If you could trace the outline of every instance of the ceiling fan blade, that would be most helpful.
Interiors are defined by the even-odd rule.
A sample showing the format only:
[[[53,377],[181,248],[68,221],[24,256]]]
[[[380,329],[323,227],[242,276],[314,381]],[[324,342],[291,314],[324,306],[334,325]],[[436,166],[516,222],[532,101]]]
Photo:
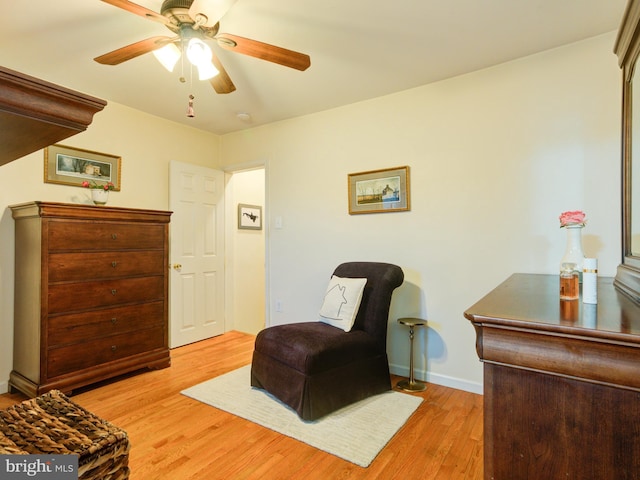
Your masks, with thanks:
[[[168,19],[162,15],[146,8],[142,6],[138,5],[127,0],[101,0],[104,2],[112,5],[135,14],[164,24],[168,24],[170,23]]]
[[[137,42],[102,55],[93,59],[97,62],[106,65],[116,65],[150,52],[162,47],[176,40],[177,39],[164,36],[156,36]]]
[[[219,45],[228,50],[265,60],[302,71],[306,70],[310,65],[310,58],[308,55],[246,38],[235,35],[223,33],[215,37]]]
[[[200,14],[204,15],[207,19],[206,23],[203,24],[208,27],[213,27],[226,13],[237,0],[194,0],[189,10],[189,16],[195,20],[197,15]]]
[[[235,86],[231,80],[223,66],[216,55],[212,53],[212,63],[216,68],[219,72],[219,74],[211,78],[210,82],[213,87],[218,94],[225,94],[230,93],[236,90]]]

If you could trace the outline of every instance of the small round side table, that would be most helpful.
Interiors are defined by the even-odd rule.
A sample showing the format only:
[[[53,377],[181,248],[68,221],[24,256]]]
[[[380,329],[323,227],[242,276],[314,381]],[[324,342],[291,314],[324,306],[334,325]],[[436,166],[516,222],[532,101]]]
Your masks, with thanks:
[[[427,321],[419,318],[401,318],[397,320],[399,324],[404,325],[409,327],[410,349],[410,365],[409,363],[410,376],[409,380],[400,380],[397,384],[398,388],[405,391],[414,392],[424,391],[426,388],[426,383],[415,379],[414,374],[413,343],[414,345],[414,328],[427,325]]]

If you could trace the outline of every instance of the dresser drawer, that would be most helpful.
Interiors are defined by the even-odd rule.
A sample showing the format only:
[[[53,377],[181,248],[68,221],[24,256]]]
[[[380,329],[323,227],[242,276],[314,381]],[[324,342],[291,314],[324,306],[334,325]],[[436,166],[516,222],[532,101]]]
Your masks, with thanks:
[[[160,326],[152,329],[148,329],[101,338],[79,344],[49,349],[47,362],[48,374],[49,378],[106,363],[155,349],[166,347],[164,328]]]
[[[90,280],[95,279],[104,279],[131,276],[163,275],[164,271],[164,256],[162,251],[122,252],[112,252],[80,253],[54,253],[49,255],[48,264],[48,272],[49,282]]]
[[[115,280],[90,281],[79,283],[69,283],[49,285],[48,290],[48,310],[50,315],[58,313],[71,312],[106,307],[117,306],[130,303],[144,303],[155,300],[164,300],[164,276],[153,276],[151,277],[130,278]]]
[[[164,302],[157,301],[152,303],[104,309],[93,311],[67,315],[53,316],[49,318],[48,327],[48,344],[50,348],[56,346],[73,344],[83,342],[91,339],[144,329],[164,324]]]
[[[107,222],[98,223],[88,222],[51,220],[48,224],[48,247],[50,252],[63,251],[141,249],[139,250],[156,249],[162,250],[164,246],[164,233],[166,228],[162,225]]]

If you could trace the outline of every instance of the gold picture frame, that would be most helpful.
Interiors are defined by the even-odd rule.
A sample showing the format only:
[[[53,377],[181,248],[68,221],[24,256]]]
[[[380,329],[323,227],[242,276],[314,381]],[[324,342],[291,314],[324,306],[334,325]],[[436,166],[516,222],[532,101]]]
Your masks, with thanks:
[[[121,157],[117,156],[58,144],[54,144],[44,149],[44,182],[64,185],[81,186],[84,181],[92,181],[99,185],[103,185],[110,182],[114,185],[113,190],[120,191],[121,185]]]
[[[410,175],[408,166],[401,166],[392,168],[368,171],[348,174],[349,214],[382,213],[405,211],[410,210]]]

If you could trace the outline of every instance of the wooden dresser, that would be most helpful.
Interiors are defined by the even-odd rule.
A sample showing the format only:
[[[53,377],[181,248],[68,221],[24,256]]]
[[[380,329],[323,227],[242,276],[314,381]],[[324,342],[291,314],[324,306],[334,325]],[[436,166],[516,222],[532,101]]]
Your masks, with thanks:
[[[15,221],[15,263],[14,363],[9,382],[10,387],[33,397],[55,388],[67,392],[79,387],[142,368],[162,368],[170,365],[168,341],[168,231],[171,212],[42,202],[33,202],[10,207]]]
[[[515,274],[466,311],[465,315],[474,325],[477,335],[476,350],[484,365],[484,479],[507,480],[543,480],[561,479],[636,480],[640,474],[640,306],[615,289],[610,278],[598,278],[598,305],[583,304],[581,300],[566,302],[559,301],[559,277],[554,275]]]

